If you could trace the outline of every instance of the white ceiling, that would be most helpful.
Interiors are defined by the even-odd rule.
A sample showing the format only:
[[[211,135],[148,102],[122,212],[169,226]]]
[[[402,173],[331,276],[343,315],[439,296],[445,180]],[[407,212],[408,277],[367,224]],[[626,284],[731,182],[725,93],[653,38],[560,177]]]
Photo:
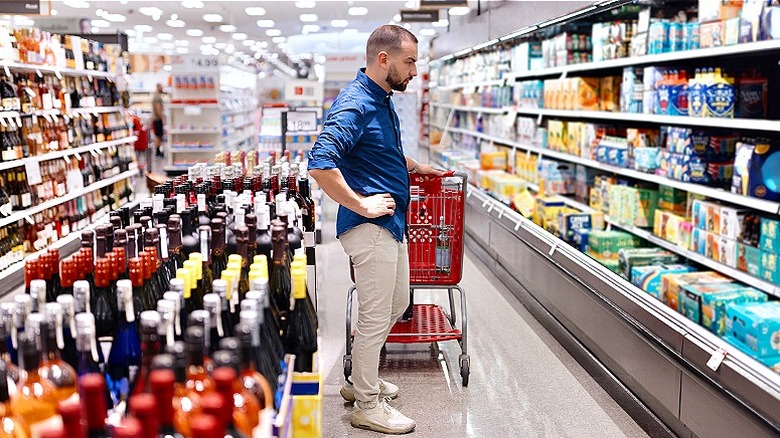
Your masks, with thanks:
[[[130,35],[130,51],[180,53],[230,53],[248,61],[259,52],[283,53],[293,60],[311,55],[362,51],[369,32],[380,25],[392,22],[401,9],[417,9],[419,2],[415,0],[349,1],[324,0],[310,1],[277,1],[241,0],[222,1],[206,0],[50,0],[55,14],[60,17],[90,18],[93,33],[111,33],[122,30]],[[416,24],[407,26],[423,39],[434,37],[434,32],[447,25],[447,20],[440,20],[437,27],[427,24]],[[222,19],[217,22],[207,22],[203,17],[207,14],[218,14]],[[258,20],[273,20],[273,28],[259,27]],[[350,8],[365,8],[365,15],[350,15]],[[319,29],[304,34],[304,25],[318,25]],[[273,40],[274,28],[281,38]],[[447,18],[447,10],[441,10],[440,16]],[[157,14],[150,17],[148,7]],[[221,29],[220,25],[235,26]],[[310,8],[302,8],[306,2]]]

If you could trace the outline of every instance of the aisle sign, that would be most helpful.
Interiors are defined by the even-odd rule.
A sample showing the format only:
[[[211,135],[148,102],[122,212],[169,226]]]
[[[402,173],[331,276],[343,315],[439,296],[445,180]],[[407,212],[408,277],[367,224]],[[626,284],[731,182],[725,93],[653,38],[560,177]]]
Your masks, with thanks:
[[[428,23],[435,22],[439,20],[439,10],[400,10],[401,22],[419,22]]]
[[[446,7],[461,6],[468,6],[468,0],[420,0],[420,8]]]
[[[317,131],[317,113],[312,111],[288,111],[286,116],[287,120],[287,132],[310,132]]]
[[[174,71],[211,71],[218,70],[220,63],[218,56],[181,55],[176,55],[171,57],[171,66]]]
[[[0,2],[0,13],[5,14],[17,14],[26,15],[24,14],[36,15],[40,14],[40,0],[4,0]]]

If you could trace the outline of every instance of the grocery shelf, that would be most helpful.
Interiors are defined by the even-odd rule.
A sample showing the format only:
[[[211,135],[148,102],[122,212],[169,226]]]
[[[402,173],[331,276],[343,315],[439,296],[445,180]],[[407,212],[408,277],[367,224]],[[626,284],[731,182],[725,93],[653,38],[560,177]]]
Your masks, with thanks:
[[[671,242],[666,241],[648,230],[619,223],[606,218],[606,223],[642,238],[654,244],[684,257],[695,262],[708,267],[722,273],[739,281],[776,297],[780,298],[780,285],[776,285],[744,272],[704,256],[696,252],[687,250]]]
[[[31,117],[29,116],[46,117],[67,116],[72,117],[76,115],[80,116],[82,115],[91,114],[112,113],[124,110],[124,108],[119,106],[113,106],[111,107],[76,108],[72,108],[68,113],[64,113],[59,109],[37,110],[32,113],[22,113],[18,111],[0,111],[0,119],[18,119],[22,117]]]
[[[509,108],[498,108],[488,107],[470,106],[438,103],[432,102],[429,104],[433,107],[448,109],[457,111],[472,112],[488,114],[505,114],[509,112]]]
[[[668,125],[680,125],[702,127],[775,132],[780,130],[780,121],[776,120],[756,119],[695,117],[661,115],[653,114],[631,113],[598,111],[570,110],[558,110],[538,108],[516,108],[517,114],[521,114],[545,117],[557,117],[582,119],[605,120],[623,122],[650,123]]]
[[[780,215],[780,203],[737,194],[721,189],[694,183],[684,182],[653,174],[642,172],[632,169],[610,165],[594,160],[535,146],[530,146],[517,142],[486,134],[459,128],[449,128],[448,131],[470,135],[490,141],[507,145],[516,148],[539,154],[542,156],[561,160],[628,177],[639,180],[668,186],[693,193],[699,194],[710,198],[761,211]]]
[[[208,153],[215,154],[221,151],[220,149],[212,147],[202,147],[204,148],[196,147],[191,148],[187,147],[172,147],[168,149],[173,153]]]
[[[204,129],[200,130],[196,129],[172,129],[168,130],[168,134],[218,134],[221,132],[216,129]]]
[[[446,89],[448,90],[464,88],[475,88],[483,86],[502,85],[506,84],[509,78],[503,78],[505,79],[500,79],[480,81],[459,83],[455,83],[447,85],[439,85],[435,88],[442,89]]]
[[[72,108],[70,113],[77,114],[97,114],[118,112],[124,110],[125,108],[118,106],[114,106],[112,107],[104,107],[82,108]]]
[[[114,73],[90,70],[81,70],[66,68],[40,65],[24,64],[14,62],[0,61],[0,68],[23,72],[34,72],[59,74],[67,76],[87,76],[105,78],[111,78],[116,77]]]
[[[686,61],[694,59],[731,56],[758,55],[768,51],[774,51],[780,49],[780,40],[763,41],[726,46],[648,55],[585,63],[554,67],[524,72],[510,73],[506,76],[516,79],[523,79],[539,77],[560,75],[566,73],[584,72],[641,65],[666,63],[676,61]]]
[[[17,211],[6,217],[0,219],[0,228],[5,226],[32,216],[45,210],[57,206],[95,191],[138,174],[139,170],[136,168],[121,173],[113,177],[101,180],[86,187],[70,192],[66,195],[55,198],[22,211]]]
[[[39,162],[71,156],[75,156],[79,154],[129,143],[133,143],[137,140],[137,136],[131,136],[120,139],[97,143],[85,146],[34,156],[6,162],[0,162],[0,170],[9,169],[25,165],[31,162]]]
[[[36,257],[43,253],[48,249],[60,249],[75,241],[79,241],[81,237],[81,233],[86,230],[93,230],[101,225],[109,222],[110,218],[110,214],[106,214],[81,230],[71,232],[66,236],[49,245],[46,249],[29,254],[25,256],[25,260],[29,258]],[[23,270],[25,262],[24,260],[13,264],[0,272],[0,284],[10,277],[13,276]],[[139,205],[141,201],[142,197],[136,197],[136,199],[130,201],[119,207],[129,207],[132,209]]]

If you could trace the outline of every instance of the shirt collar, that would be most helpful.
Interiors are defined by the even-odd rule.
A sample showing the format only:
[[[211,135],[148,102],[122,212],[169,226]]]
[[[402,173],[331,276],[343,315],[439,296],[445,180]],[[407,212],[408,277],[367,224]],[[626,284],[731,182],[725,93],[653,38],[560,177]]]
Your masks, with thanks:
[[[393,92],[391,91],[388,93],[380,86],[369,77],[365,73],[365,67],[358,69],[356,80],[364,86],[370,94],[370,95],[378,100],[382,101],[392,96]]]

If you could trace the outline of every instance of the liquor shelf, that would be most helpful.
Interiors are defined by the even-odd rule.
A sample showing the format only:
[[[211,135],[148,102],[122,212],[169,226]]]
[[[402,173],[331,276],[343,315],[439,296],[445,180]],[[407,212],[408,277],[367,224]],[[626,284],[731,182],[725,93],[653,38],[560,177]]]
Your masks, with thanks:
[[[84,76],[91,77],[107,78],[111,80],[115,77],[114,73],[92,70],[82,70],[49,66],[17,63],[15,62],[0,61],[0,68],[4,69],[7,76],[11,71],[26,72],[34,72],[40,76],[41,74],[48,73],[59,75],[80,77]]]
[[[124,144],[133,143],[138,139],[135,135],[123,138],[104,142],[94,143],[90,145],[59,151],[52,152],[40,155],[4,162],[0,162],[0,170],[4,170],[22,166],[32,162],[40,162],[59,158],[63,158],[71,156],[77,156],[80,154],[107,148]]]
[[[456,105],[439,103],[431,102],[431,107],[448,109],[458,111],[472,112],[488,114],[505,114],[511,109],[507,108],[496,108],[488,107],[472,106]]]

